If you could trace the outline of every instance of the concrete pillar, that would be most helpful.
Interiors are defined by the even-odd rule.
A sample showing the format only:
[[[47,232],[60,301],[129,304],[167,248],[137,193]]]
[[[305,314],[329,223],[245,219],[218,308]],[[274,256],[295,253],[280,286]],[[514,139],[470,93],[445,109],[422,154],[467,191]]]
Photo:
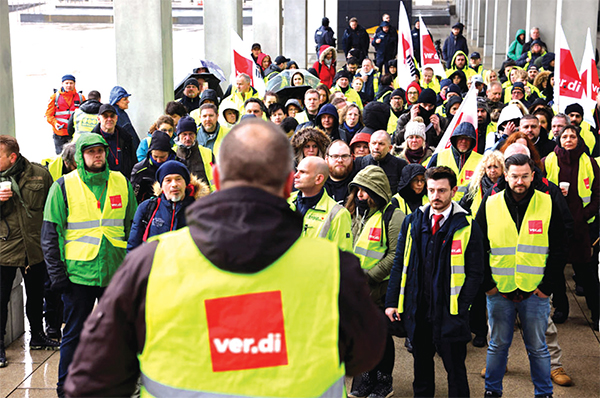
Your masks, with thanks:
[[[283,38],[283,54],[297,62],[300,68],[305,68],[312,66],[307,64],[307,36],[298,32],[305,32],[307,28],[307,0],[284,0]]]
[[[470,22],[469,20],[470,29],[468,32],[470,40],[472,41],[476,40],[476,39],[478,35],[478,29],[479,23],[478,25],[479,0],[473,0],[471,1],[472,7],[470,14]],[[467,56],[469,55],[468,53]]]
[[[147,130],[156,119],[157,115],[161,115],[164,111],[165,104],[174,98],[173,69],[172,12],[170,0],[114,0],[114,23],[116,42],[117,76],[117,84],[124,87],[132,96],[128,113],[137,132],[140,137],[146,136]]]
[[[545,42],[548,47],[548,51],[554,52],[556,22],[557,8],[558,0],[527,0],[526,25],[526,41],[529,41],[530,37],[530,29],[537,26],[540,30],[540,37]],[[587,14],[587,10],[583,12],[584,8],[578,2],[574,2],[573,5],[579,13],[579,16],[584,16],[581,14]],[[585,42],[585,33],[581,36],[582,46]],[[593,15],[597,19],[597,13]],[[596,11],[597,9],[597,2],[596,4]]]
[[[325,16],[329,17],[330,22],[330,26],[335,33],[336,43],[338,46],[338,48],[341,48],[341,37],[337,37],[338,27],[338,0],[326,0],[325,5]]]
[[[218,64],[222,69],[226,78],[229,80],[231,72],[231,60],[232,54],[230,33],[232,28],[243,39],[242,22],[242,0],[212,0],[204,2],[204,43],[205,53],[204,58]],[[274,59],[279,54],[270,54]],[[247,57],[251,56],[249,47]]]
[[[588,26],[592,35],[592,43],[594,43],[594,36],[597,31],[599,4],[598,0],[562,0],[562,11],[556,14],[562,16],[561,22],[576,65],[580,69]],[[554,49],[548,50],[554,52]],[[549,47],[550,45],[548,42],[546,42]]]
[[[485,0],[486,4],[485,11],[485,22],[484,37],[483,52],[482,57],[492,57],[493,55],[494,34],[495,12],[495,0]]]
[[[526,29],[527,0],[508,0],[508,7],[507,30],[507,42],[509,46],[511,42],[515,39],[516,32],[520,29]],[[527,33],[526,35],[526,41],[527,39]]]
[[[20,272],[17,272],[13,282],[7,316],[7,321],[6,334],[4,337],[4,341],[7,346],[19,337],[24,333],[24,297],[23,292],[22,277]]]
[[[15,125],[14,102],[13,86],[12,65],[10,35],[8,0],[0,0],[0,134],[15,136]]]
[[[254,32],[254,42],[260,42],[263,52],[270,54],[273,59],[282,53],[282,36],[281,32],[282,22],[282,17],[281,13],[282,7],[282,0],[253,0],[253,6],[252,17]],[[210,1],[205,2],[209,3]]]
[[[461,22],[465,25],[465,29],[466,31],[464,33],[465,37],[469,37],[472,27],[472,23],[474,16],[473,17],[474,6],[475,0],[467,0],[465,6],[466,4],[465,17],[465,21],[459,21]]]
[[[316,44],[314,40],[314,33],[321,25],[321,21],[325,14],[325,0],[307,0],[307,23],[305,29],[306,33],[307,47],[308,54],[307,55],[307,62],[312,65],[313,62],[316,61]]]
[[[478,33],[476,37],[476,43],[477,47],[483,47],[484,43],[485,30],[486,18],[486,0],[478,0]]]
[[[492,60],[493,68],[496,69],[500,68],[507,55],[507,47],[508,47],[506,31],[507,27],[508,7],[508,3],[504,0],[495,0],[495,6],[494,11],[495,15],[494,30],[494,43],[493,45],[494,51]]]

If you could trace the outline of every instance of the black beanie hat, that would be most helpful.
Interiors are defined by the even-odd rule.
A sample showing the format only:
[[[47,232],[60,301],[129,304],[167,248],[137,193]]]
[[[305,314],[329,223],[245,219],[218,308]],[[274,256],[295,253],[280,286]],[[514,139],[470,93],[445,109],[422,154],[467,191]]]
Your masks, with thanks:
[[[349,81],[352,80],[352,76],[350,72],[344,69],[341,69],[341,70],[337,72],[334,78],[335,82],[336,81],[341,78],[347,78]]]
[[[193,78],[190,78],[185,81],[184,88],[189,85],[193,85],[200,89],[199,83],[197,79]]]
[[[406,91],[401,88],[396,88],[392,93],[390,97],[390,99],[396,96],[400,96],[403,100],[405,103],[406,101],[405,92]]]
[[[578,103],[574,103],[569,105],[565,108],[565,114],[569,115],[570,113],[574,112],[579,114],[582,116],[584,115],[584,111],[583,107],[579,104]]]
[[[436,104],[436,94],[434,90],[427,88],[422,91],[418,98],[418,99],[417,103]]]
[[[155,130],[152,135],[150,145],[147,152],[151,152],[153,150],[158,150],[168,152],[171,150],[172,146],[171,142],[171,138],[166,132],[159,130]]]

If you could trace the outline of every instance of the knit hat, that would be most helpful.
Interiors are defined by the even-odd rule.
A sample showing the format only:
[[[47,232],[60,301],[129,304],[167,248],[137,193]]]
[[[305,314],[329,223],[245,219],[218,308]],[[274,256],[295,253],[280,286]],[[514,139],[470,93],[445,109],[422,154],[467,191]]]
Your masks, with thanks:
[[[200,89],[200,86],[198,80],[194,78],[190,78],[185,81],[184,87],[187,87],[188,85],[192,85]]]
[[[325,17],[323,18],[322,19],[322,25],[325,26],[329,26],[330,20],[329,22],[329,18]]]
[[[75,82],[76,80],[74,76],[70,74],[67,74],[63,76],[61,82],[63,82],[67,80],[71,80],[71,81]]]
[[[419,96],[418,99],[417,103],[428,104],[436,104],[436,95],[435,91],[429,88],[427,88],[422,91]]]
[[[353,79],[352,78],[352,76],[350,72],[344,69],[339,70],[334,77],[335,82],[336,81],[341,78],[346,78],[349,80]]]
[[[453,80],[445,78],[447,79],[442,79],[440,82],[440,89],[445,88],[443,87],[450,86],[452,83],[452,81]]]
[[[417,136],[421,137],[423,140],[426,140],[426,134],[425,136],[426,127],[424,123],[412,121],[410,121],[406,124],[405,129],[404,139],[405,141],[411,136]]]
[[[457,94],[460,95],[462,94],[462,92],[459,86],[453,83],[451,84],[450,84],[447,91],[447,95],[452,92]]]
[[[477,109],[484,109],[489,115],[490,111],[489,106],[486,99],[481,97],[478,97],[477,100]]]
[[[396,96],[400,96],[403,100],[405,103],[406,101],[405,91],[401,88],[398,88],[393,91],[390,97],[390,99],[396,97]]]
[[[184,179],[187,186],[190,182],[190,175],[189,171],[186,166],[182,163],[178,161],[174,160],[170,160],[163,163],[158,169],[156,173],[156,179],[162,186],[163,179],[168,175],[176,174],[181,175]]]
[[[291,98],[286,101],[285,106],[286,110],[291,105],[297,106],[298,110],[302,110],[302,107],[297,99]]]
[[[584,111],[583,107],[579,104],[578,103],[574,103],[569,105],[565,108],[565,114],[569,115],[570,113],[574,112],[579,114],[583,116],[584,115]]]
[[[158,150],[168,152],[172,149],[171,141],[171,137],[167,133],[160,130],[155,130],[152,135],[150,145],[148,149],[148,153],[153,150]]]
[[[178,135],[183,132],[192,132],[197,133],[197,127],[196,123],[192,117],[188,116],[184,116],[184,117],[180,119],[177,125],[176,133]]]
[[[524,94],[525,94],[524,86],[522,82],[515,82],[513,85],[512,90],[511,88],[511,93],[515,91],[515,90],[519,90],[520,91]]]

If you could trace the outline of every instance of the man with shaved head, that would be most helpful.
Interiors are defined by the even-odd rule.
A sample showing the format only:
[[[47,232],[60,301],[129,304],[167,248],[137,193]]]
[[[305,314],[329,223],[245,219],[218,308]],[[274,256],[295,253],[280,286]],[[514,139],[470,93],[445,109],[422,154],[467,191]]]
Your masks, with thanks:
[[[350,212],[330,197],[324,188],[325,183],[329,176],[329,167],[324,159],[314,156],[308,156],[299,163],[294,178],[294,186],[298,191],[293,192],[288,201],[293,209],[298,211],[304,216],[304,223],[303,236],[325,238],[337,244],[341,250],[352,251],[353,243]]]
[[[389,181],[392,194],[396,194],[403,167],[408,163],[404,160],[393,156],[390,152],[392,148],[391,136],[384,130],[376,130],[371,136],[369,145],[370,151],[369,155],[362,157],[356,158],[354,165],[357,173],[361,170],[369,165],[375,165],[381,167],[387,175]]]
[[[353,376],[373,368],[381,359],[385,343],[386,326],[383,317],[370,299],[366,278],[355,256],[327,240],[302,236],[306,227],[299,212],[291,211],[287,200],[294,181],[292,148],[284,132],[274,124],[253,117],[235,126],[223,140],[214,171],[216,192],[200,199],[187,208],[187,228],[164,234],[130,252],[99,304],[96,313],[85,326],[65,387],[68,396],[130,396],[134,391],[140,372],[144,391],[153,396],[211,395],[236,396],[247,395],[250,389],[255,396],[286,397],[292,391],[299,396],[343,396],[345,375]],[[328,169],[323,160],[308,159],[300,168],[313,176],[316,185],[322,186]],[[328,215],[312,208],[314,216],[324,218]],[[277,380],[271,384],[261,380]]]

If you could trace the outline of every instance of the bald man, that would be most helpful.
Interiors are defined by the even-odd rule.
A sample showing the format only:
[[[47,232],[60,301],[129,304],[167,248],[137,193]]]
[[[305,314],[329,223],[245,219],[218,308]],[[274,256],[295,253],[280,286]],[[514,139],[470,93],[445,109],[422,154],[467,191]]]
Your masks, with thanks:
[[[389,181],[392,194],[396,193],[398,188],[398,184],[401,176],[403,167],[408,163],[404,160],[396,157],[391,154],[392,144],[390,135],[384,130],[378,130],[373,133],[369,142],[370,154],[366,156],[360,157],[355,159],[354,167],[357,173],[361,170],[369,165],[375,165],[381,167],[387,176]]]
[[[304,225],[299,214],[290,210],[287,200],[294,180],[292,148],[284,132],[275,124],[254,118],[237,124],[223,140],[214,174],[217,192],[197,200],[187,211],[188,228],[162,235],[130,252],[99,304],[94,316],[86,323],[65,387],[67,396],[131,396],[141,371],[143,387],[151,396],[186,396],[193,395],[246,396],[250,390],[256,396],[285,397],[292,391],[299,396],[343,396],[345,375],[353,376],[373,368],[383,356],[386,328],[384,319],[369,297],[367,281],[356,257],[326,240],[301,236]],[[261,380],[277,380],[271,384]]]
[[[304,223],[303,236],[324,238],[336,243],[341,250],[352,252],[353,243],[350,212],[330,197],[324,188],[325,183],[329,176],[329,167],[324,159],[314,156],[308,156],[301,161],[294,176],[294,186],[298,191],[293,192],[288,201],[292,209],[299,211],[303,215]]]

